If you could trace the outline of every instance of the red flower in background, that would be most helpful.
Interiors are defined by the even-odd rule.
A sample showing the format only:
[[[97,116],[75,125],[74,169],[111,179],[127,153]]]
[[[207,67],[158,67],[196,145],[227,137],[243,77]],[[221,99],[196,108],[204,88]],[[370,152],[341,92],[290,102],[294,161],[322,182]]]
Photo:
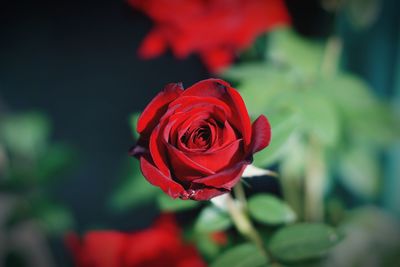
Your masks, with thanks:
[[[114,231],[93,231],[86,234],[81,241],[75,234],[68,235],[66,241],[67,245],[73,254],[75,263],[77,267],[205,267],[206,265],[193,245],[187,244],[182,241],[180,231],[173,216],[171,215],[162,215],[154,224],[151,228],[145,230],[127,234]]]
[[[176,57],[181,58],[185,57],[192,53],[198,53],[208,68],[212,71],[217,71],[229,65],[235,57],[235,53],[249,47],[259,35],[272,29],[277,26],[290,24],[290,19],[283,0],[128,0],[131,5],[147,14],[154,22],[154,27],[144,40],[139,50],[141,58],[150,58],[160,56],[169,46]]]

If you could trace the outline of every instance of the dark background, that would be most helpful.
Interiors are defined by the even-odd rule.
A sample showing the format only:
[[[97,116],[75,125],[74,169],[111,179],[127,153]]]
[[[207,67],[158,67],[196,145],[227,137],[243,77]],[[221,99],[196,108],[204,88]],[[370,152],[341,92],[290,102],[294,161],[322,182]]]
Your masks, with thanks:
[[[128,158],[127,152],[133,141],[127,120],[130,113],[142,110],[154,95],[167,83],[182,81],[186,86],[210,76],[197,57],[193,56],[185,60],[177,60],[169,53],[154,60],[142,61],[136,55],[137,48],[152,25],[150,20],[121,0],[105,1],[45,1],[41,0],[31,1],[8,0],[0,2],[0,95],[1,107],[12,111],[41,110],[50,116],[54,129],[54,140],[65,141],[79,150],[80,164],[54,188],[54,198],[65,203],[73,210],[78,230],[88,229],[100,221],[113,228],[128,229],[145,226],[155,212],[147,209],[130,215],[111,215],[106,208],[106,198],[117,183],[123,164]],[[348,22],[342,18],[334,25],[332,16],[321,8],[318,1],[306,1],[288,0],[287,5],[292,16],[295,29],[304,35],[315,38],[325,38],[337,24],[341,33],[347,37],[345,44],[346,66],[366,77],[382,95],[394,94],[395,68],[399,36],[399,20],[396,16],[396,0],[384,1],[385,14],[372,29],[357,34],[348,29]],[[374,64],[365,64],[375,59]]]

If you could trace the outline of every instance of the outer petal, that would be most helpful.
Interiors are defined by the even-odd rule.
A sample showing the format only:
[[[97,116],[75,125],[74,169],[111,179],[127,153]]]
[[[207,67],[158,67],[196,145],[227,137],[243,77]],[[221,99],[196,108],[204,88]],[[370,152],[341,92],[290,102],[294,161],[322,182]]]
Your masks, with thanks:
[[[271,128],[268,120],[264,115],[260,115],[254,122],[252,126],[252,142],[250,148],[250,153],[252,154],[261,150],[268,146],[270,142],[271,138]]]
[[[146,179],[152,184],[159,187],[167,194],[174,198],[180,197],[187,198],[187,194],[182,186],[178,183],[172,180],[172,178],[166,176],[159,170],[147,160],[141,156],[140,161],[141,170]]]
[[[167,85],[162,92],[159,93],[146,107],[138,119],[137,130],[139,133],[148,132],[152,130],[157,124],[162,115],[166,112],[169,103],[176,99],[183,92],[183,88],[181,83],[173,83]]]
[[[203,186],[197,186],[197,185],[192,188],[194,188],[191,195],[190,194],[190,199],[201,201],[208,200],[212,198],[223,194],[229,192],[229,190],[216,188]]]
[[[238,163],[230,168],[207,177],[194,180],[192,183],[200,185],[204,185],[208,187],[211,187],[220,189],[231,190],[231,189],[240,179],[243,172],[245,168],[248,163],[247,161],[243,161]]]
[[[243,137],[245,147],[249,147],[251,140],[251,122],[244,102],[242,98],[238,92],[229,85],[229,83],[219,79],[209,79],[198,82],[189,88],[185,90],[182,96],[200,96],[215,97],[224,101],[231,107],[232,113],[230,120],[237,130],[239,130]]]

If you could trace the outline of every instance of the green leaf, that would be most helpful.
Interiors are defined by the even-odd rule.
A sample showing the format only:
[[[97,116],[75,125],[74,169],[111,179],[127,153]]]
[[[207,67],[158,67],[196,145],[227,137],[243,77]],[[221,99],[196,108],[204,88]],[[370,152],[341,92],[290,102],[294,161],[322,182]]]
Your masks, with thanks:
[[[173,199],[169,196],[163,193],[162,193],[157,197],[159,208],[163,211],[179,211],[196,208],[200,205],[200,202],[198,201],[189,200]]]
[[[340,174],[339,178],[342,184],[351,192],[357,196],[366,199],[373,199],[378,196],[380,185],[380,179],[381,175],[378,157],[373,151],[369,151],[368,148],[360,146],[352,146],[343,151],[340,156],[339,167]]]
[[[225,252],[216,259],[211,265],[211,267],[253,267],[262,267],[267,266],[268,261],[259,251],[255,245],[249,243],[245,243],[234,247]]]
[[[31,158],[33,158],[40,154],[45,148],[49,137],[51,128],[50,126],[49,119],[43,114],[36,112],[32,112],[28,113],[10,115],[2,119],[0,125],[0,140],[2,140],[7,148],[13,153]]]
[[[273,235],[269,243],[269,247],[272,254],[277,258],[285,262],[291,262],[307,260],[323,256],[335,245],[339,242],[340,238],[336,231],[331,227],[324,224],[319,224],[304,223],[288,226],[283,228]]]
[[[138,120],[140,116],[140,113],[136,112],[138,113],[134,113],[129,116],[129,124],[131,128],[132,134],[136,141],[137,140],[139,139],[139,134],[136,129]]]
[[[249,213],[253,218],[262,223],[275,225],[276,224],[280,224],[293,222],[296,218],[296,214],[294,212],[286,203],[272,195],[268,194],[259,194],[250,198],[248,204]]]
[[[195,230],[198,232],[207,233],[224,230],[228,229],[231,225],[232,223],[230,218],[228,214],[217,208],[212,206],[211,206],[204,208],[200,213],[196,221],[195,226]]]
[[[118,212],[127,211],[125,210],[131,209],[149,202],[153,201],[160,192],[160,190],[156,187],[151,185],[142,175],[140,169],[138,160],[134,159],[130,159],[127,172],[124,179],[121,182],[121,183],[112,194],[109,202],[110,208]]]

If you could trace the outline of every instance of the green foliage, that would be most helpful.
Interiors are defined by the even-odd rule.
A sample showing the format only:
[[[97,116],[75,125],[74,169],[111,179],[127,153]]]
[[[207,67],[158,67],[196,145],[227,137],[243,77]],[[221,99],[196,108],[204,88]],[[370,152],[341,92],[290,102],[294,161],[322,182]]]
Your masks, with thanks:
[[[289,139],[294,132],[298,124],[298,119],[296,115],[292,113],[291,114],[284,113],[272,116],[269,118],[272,129],[272,139],[267,149],[262,150],[254,155],[254,164],[258,166],[265,166],[270,165],[282,159],[287,153],[286,149],[292,149],[288,145]]]
[[[296,214],[294,212],[286,203],[272,195],[266,194],[259,194],[250,198],[248,203],[248,207],[250,215],[259,222],[273,225],[293,222],[296,218]]]
[[[281,261],[288,262],[292,262],[308,260],[326,255],[331,248],[339,242],[340,237],[334,229],[324,224],[301,223],[301,224],[290,225],[279,230],[272,237],[269,243],[269,247],[272,254]]]
[[[1,118],[0,129],[0,139],[2,143],[4,143],[11,153],[15,155],[33,158],[41,153],[46,147],[51,129],[49,121],[47,117],[41,113],[35,112],[28,113],[25,113],[9,115]]]
[[[269,35],[269,48],[267,51],[267,55],[274,61],[281,65],[289,67],[299,76],[304,78],[310,75],[316,75],[319,71],[323,56],[323,45],[301,37],[289,29],[284,29],[273,32]]]
[[[367,83],[354,75],[344,72],[326,72],[326,64],[336,64],[336,62],[327,62],[328,57],[324,52],[323,43],[304,39],[289,30],[274,31],[268,38],[267,61],[260,63],[245,63],[231,67],[223,76],[238,83],[238,88],[252,116],[265,114],[271,122],[272,130],[272,139],[269,147],[254,155],[254,164],[260,168],[279,162],[282,180],[293,179],[302,179],[308,174],[315,163],[310,161],[318,155],[312,155],[313,151],[320,151],[324,170],[327,178],[317,190],[326,190],[328,184],[335,185],[328,178],[339,177],[341,183],[356,196],[368,200],[373,200],[379,190],[380,164],[376,153],[391,144],[400,134],[399,120],[386,102],[373,95]],[[290,187],[301,186],[302,181],[289,181],[282,185]],[[283,191],[297,191],[301,194],[301,188],[294,189],[290,188]],[[293,207],[299,204],[291,201]]]
[[[364,199],[375,199],[378,194],[380,186],[380,182],[379,180],[381,176],[378,157],[374,152],[368,151],[366,147],[360,146],[362,147],[352,147],[343,151],[340,158],[339,165],[339,171],[342,175],[339,176],[342,184],[355,195]],[[351,176],[351,180],[347,178]]]
[[[110,207],[115,211],[120,212],[128,210],[144,204],[149,203],[155,199],[160,192],[158,188],[153,186],[145,179],[141,173],[139,165],[139,161],[135,159],[130,159],[128,165],[125,175],[120,184],[115,190],[112,195],[109,202]]]
[[[129,116],[129,124],[131,128],[131,130],[133,137],[137,140],[139,138],[139,134],[138,133],[136,130],[137,123],[140,116],[140,113],[134,113]]]
[[[47,200],[46,201],[39,203],[33,207],[33,215],[39,222],[46,233],[53,235],[63,235],[67,230],[71,230],[74,225],[74,220],[69,210],[63,206],[58,204],[53,203]]]
[[[399,265],[400,233],[400,223],[384,211],[378,209],[377,207],[368,206],[349,211],[347,218],[338,227],[344,232],[345,237],[338,245],[333,248],[324,262],[323,267],[333,267],[337,266],[346,267],[361,267],[370,265],[377,266],[393,267]]]
[[[173,199],[169,196],[165,194],[160,194],[157,199],[161,211],[172,212],[174,212],[181,211],[198,207],[201,203],[199,201],[187,200],[182,200],[178,198],[177,199]]]
[[[38,112],[25,112],[27,113],[9,114],[3,114],[0,118],[0,147],[4,149],[0,164],[0,173],[2,176],[0,180],[0,193],[13,199],[15,205],[12,205],[8,214],[4,219],[9,227],[13,227],[28,220],[33,220],[38,222],[44,232],[50,235],[61,235],[67,230],[72,228],[74,221],[73,217],[68,209],[62,205],[56,204],[49,197],[47,188],[50,182],[56,181],[75,162],[76,154],[74,149],[62,143],[54,143],[50,141],[51,129],[51,124],[47,116]]]
[[[228,229],[230,227],[232,223],[231,219],[228,215],[228,214],[221,210],[213,206],[208,206],[201,211],[197,219],[194,227],[197,232],[205,233],[209,233]]]
[[[200,250],[201,254],[205,256],[208,259],[214,259],[220,253],[221,249],[221,248],[218,244],[213,241],[211,237],[212,233],[208,234],[200,233],[198,233],[195,238],[196,247]]]
[[[259,251],[257,247],[254,244],[246,243],[244,244],[238,245],[226,251],[217,258],[211,265],[211,267],[250,267],[248,266],[255,267],[261,267],[267,266],[268,261]]]

